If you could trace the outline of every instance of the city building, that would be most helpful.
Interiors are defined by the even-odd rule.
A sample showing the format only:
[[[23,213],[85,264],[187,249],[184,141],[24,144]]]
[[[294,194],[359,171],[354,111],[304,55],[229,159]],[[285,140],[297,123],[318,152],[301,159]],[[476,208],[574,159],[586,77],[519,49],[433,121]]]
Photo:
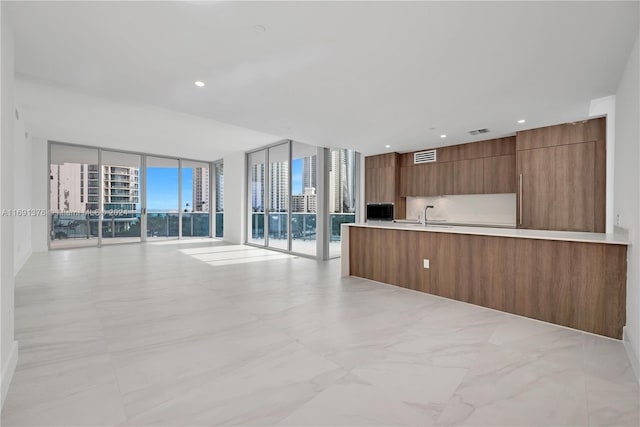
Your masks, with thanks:
[[[195,167],[197,168],[193,168],[193,176],[192,203],[193,211],[196,212],[209,211],[209,168]]]
[[[296,194],[292,195],[292,206],[291,208],[292,212],[316,213],[317,205],[317,196],[315,190],[315,188],[305,187],[303,194]]]

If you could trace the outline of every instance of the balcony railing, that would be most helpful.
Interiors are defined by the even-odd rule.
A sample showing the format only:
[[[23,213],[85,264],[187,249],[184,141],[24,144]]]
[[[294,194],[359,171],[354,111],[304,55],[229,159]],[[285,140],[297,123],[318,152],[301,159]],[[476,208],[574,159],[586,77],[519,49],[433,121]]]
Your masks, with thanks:
[[[316,235],[317,213],[292,213],[291,222],[291,234],[293,240],[316,240]],[[269,231],[268,235],[269,239],[288,239],[287,221],[288,213],[269,213]],[[339,242],[341,239],[340,235],[342,223],[355,223],[355,213],[330,213],[329,218],[330,242]],[[264,212],[252,212],[252,239],[262,239],[264,236]]]

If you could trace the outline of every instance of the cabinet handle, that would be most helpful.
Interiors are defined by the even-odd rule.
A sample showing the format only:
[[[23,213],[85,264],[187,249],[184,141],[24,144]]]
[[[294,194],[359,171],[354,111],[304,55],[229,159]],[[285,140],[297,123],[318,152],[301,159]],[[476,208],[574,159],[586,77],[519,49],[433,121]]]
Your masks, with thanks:
[[[523,211],[523,203],[522,205],[523,197],[523,175],[519,173],[519,222],[521,226],[523,223],[522,213]]]

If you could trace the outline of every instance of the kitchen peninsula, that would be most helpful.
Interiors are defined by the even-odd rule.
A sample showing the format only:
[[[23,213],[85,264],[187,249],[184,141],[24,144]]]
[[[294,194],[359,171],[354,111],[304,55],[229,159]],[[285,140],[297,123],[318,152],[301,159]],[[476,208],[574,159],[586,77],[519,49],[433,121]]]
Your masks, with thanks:
[[[342,274],[356,276],[499,310],[618,339],[622,339],[622,329],[625,324],[626,257],[628,241],[626,237],[608,234],[518,229],[411,224],[387,222],[374,224],[342,224]]]

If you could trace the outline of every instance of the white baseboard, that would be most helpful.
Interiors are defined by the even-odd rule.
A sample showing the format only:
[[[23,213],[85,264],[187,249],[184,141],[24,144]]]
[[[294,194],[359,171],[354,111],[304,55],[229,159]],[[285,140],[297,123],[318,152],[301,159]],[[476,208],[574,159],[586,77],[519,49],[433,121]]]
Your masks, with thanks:
[[[18,360],[18,342],[14,341],[12,345],[11,351],[6,366],[3,367],[1,378],[1,402],[3,407],[8,392],[11,381],[15,372]]]
[[[640,358],[638,354],[636,354],[629,340],[628,335],[626,331],[626,325],[623,329],[623,342],[628,356],[635,374],[638,381],[640,384]]]

